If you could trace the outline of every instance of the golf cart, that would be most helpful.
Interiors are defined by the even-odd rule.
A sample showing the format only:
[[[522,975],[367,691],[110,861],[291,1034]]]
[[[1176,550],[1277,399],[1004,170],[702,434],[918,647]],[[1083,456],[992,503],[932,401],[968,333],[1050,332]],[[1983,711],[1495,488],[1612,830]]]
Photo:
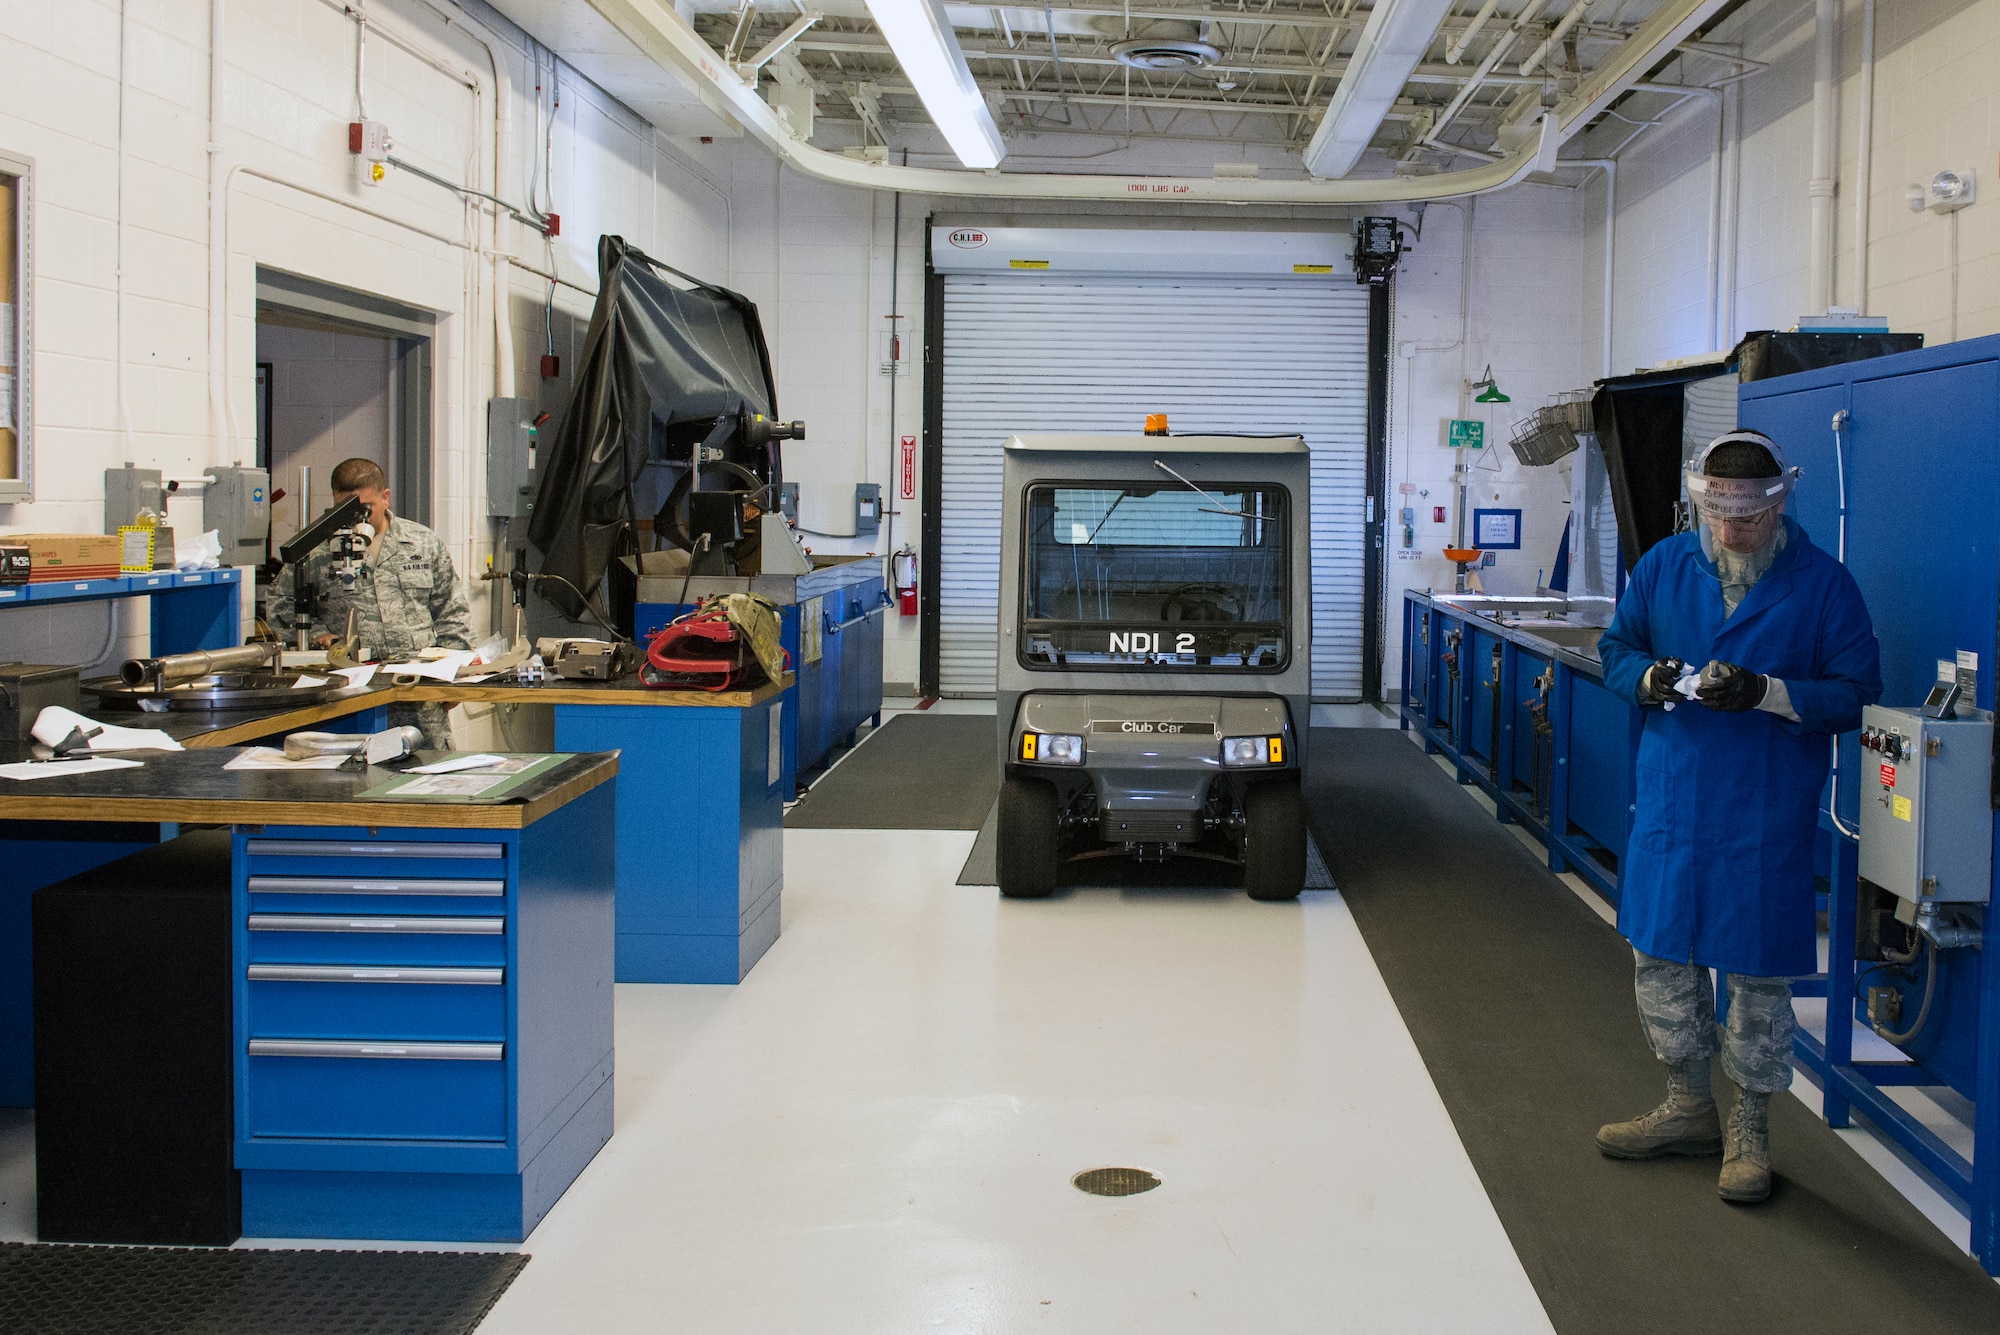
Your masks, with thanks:
[[[998,882],[1004,896],[1047,897],[1067,860],[1200,858],[1240,866],[1246,892],[1258,900],[1291,900],[1302,889],[1307,859],[1302,783],[1310,690],[1308,452],[1301,437],[1041,435],[1011,437],[1005,447],[996,705],[1002,781],[998,813]]]

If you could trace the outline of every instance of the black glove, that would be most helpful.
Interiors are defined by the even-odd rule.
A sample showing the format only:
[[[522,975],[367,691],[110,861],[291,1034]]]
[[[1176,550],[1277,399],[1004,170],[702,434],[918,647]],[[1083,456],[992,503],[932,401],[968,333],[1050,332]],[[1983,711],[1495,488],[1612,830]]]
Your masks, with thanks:
[[[1755,709],[1762,701],[1768,689],[1768,681],[1765,676],[1751,672],[1735,664],[1712,660],[1701,672],[1697,693],[1697,700],[1713,709],[1728,712],[1741,712]]]
[[[1662,704],[1682,698],[1672,687],[1686,669],[1684,663],[1677,658],[1666,657],[1658,660],[1642,675],[1640,690],[1640,700],[1642,704]]]

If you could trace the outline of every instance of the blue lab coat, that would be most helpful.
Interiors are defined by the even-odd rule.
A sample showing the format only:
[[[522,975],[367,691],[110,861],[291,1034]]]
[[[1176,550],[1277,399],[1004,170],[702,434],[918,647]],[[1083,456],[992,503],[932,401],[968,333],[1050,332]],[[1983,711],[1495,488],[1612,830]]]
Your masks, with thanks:
[[[1693,532],[1659,542],[1641,560],[1598,647],[1608,689],[1635,702],[1644,670],[1661,657],[1676,657],[1697,668],[1716,659],[1784,680],[1799,722],[1762,711],[1722,712],[1693,701],[1645,708],[1636,766],[1635,821],[1621,870],[1619,930],[1646,954],[1755,976],[1795,976],[1816,973],[1813,842],[1830,762],[1829,735],[1860,727],[1863,706],[1881,697],[1880,649],[1855,579],[1787,516],[1787,544],[1731,616],[1725,618],[1720,579]]]

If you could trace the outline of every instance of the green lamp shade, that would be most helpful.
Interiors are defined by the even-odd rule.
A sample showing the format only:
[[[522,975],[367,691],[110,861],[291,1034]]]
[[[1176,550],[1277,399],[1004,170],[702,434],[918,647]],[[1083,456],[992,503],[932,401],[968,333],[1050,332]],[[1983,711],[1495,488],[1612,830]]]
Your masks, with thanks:
[[[1495,385],[1489,384],[1487,388],[1476,397],[1475,401],[1481,403],[1505,403],[1511,401],[1510,397],[1505,394]]]

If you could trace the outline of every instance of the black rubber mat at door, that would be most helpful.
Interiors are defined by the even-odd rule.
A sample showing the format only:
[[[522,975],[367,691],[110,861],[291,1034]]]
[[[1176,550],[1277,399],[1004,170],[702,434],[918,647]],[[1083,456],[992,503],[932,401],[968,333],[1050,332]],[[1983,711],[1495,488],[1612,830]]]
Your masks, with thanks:
[[[1637,1018],[1630,947],[1406,737],[1392,730],[1315,730],[1309,813],[1312,830],[1498,1216],[1555,1329],[1563,1335],[1691,1335],[1695,1332],[2000,1332],[2000,1288],[1814,1114],[1789,1094],[1771,1101],[1775,1193],[1760,1207],[1729,1206],[1715,1194],[1719,1158],[1618,1163],[1596,1152],[1595,1128],[1651,1108],[1664,1094],[1663,1068],[1645,1047]],[[1736,1097],[1717,1067],[1718,1098]]]
[[[530,1259],[522,1253],[473,1253],[142,1248],[0,1243],[0,1331],[8,1335],[461,1335],[473,1331]]]

